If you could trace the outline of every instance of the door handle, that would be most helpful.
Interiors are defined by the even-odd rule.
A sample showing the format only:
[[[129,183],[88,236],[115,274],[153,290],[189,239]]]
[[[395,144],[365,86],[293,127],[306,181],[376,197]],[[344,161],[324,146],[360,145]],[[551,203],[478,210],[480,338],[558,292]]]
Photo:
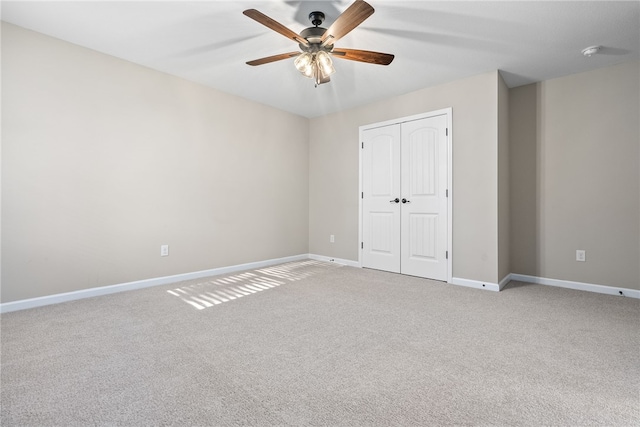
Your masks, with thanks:
[[[400,202],[399,198],[395,198],[394,200],[390,200],[390,203],[398,203]]]
[[[405,203],[410,203],[410,201],[404,198],[402,200],[403,205]]]

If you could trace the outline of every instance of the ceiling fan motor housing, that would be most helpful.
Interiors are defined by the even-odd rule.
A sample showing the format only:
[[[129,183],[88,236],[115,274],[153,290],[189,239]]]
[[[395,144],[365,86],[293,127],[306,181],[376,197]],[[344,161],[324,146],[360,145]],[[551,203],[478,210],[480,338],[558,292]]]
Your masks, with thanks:
[[[300,50],[308,52],[316,52],[322,50],[329,52],[333,49],[333,45],[331,44],[321,47],[321,39],[323,35],[326,31],[326,29],[321,27],[310,27],[305,29],[300,32],[300,36],[307,40],[309,43],[309,47],[299,43]]]

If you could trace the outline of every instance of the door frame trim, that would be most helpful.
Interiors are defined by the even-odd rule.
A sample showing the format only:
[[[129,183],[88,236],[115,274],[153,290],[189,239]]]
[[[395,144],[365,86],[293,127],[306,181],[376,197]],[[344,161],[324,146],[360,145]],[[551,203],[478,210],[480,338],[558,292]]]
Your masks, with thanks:
[[[447,283],[452,283],[453,256],[454,254],[453,247],[453,149],[452,144],[453,138],[452,115],[452,107],[442,109],[410,116],[359,126],[358,145],[363,144],[363,132],[370,129],[408,122],[437,116],[446,115],[448,132],[447,139],[447,187],[449,191],[447,202],[447,246],[449,254],[447,261]],[[358,245],[361,246],[361,242],[363,242],[362,199],[361,195],[363,190],[362,175],[363,171],[362,164],[362,148],[359,148],[359,167],[358,174],[359,180],[358,195]],[[362,248],[358,247],[358,265],[362,268]]]

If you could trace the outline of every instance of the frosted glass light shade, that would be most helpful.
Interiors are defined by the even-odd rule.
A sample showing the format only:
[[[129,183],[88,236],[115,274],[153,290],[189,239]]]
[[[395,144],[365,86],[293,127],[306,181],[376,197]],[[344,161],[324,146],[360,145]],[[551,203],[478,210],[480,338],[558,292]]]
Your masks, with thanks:
[[[324,51],[319,51],[316,55],[315,59],[317,63],[319,68],[322,72],[322,75],[326,77],[331,75],[336,72],[334,67],[333,67],[331,58],[328,53]]]
[[[314,71],[313,73],[314,60],[313,55],[308,52],[304,52],[295,59],[294,64],[297,69],[304,75],[308,77],[313,77]]]

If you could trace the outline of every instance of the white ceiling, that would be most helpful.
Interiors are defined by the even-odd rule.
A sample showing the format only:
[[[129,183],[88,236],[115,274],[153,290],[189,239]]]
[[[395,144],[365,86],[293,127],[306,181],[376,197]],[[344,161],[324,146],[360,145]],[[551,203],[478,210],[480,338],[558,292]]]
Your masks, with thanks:
[[[368,0],[377,11],[361,25],[336,43],[337,47],[362,49],[396,54],[394,62],[387,67],[338,59],[333,62],[337,71],[330,83],[315,88],[313,82],[299,74],[290,59],[255,67],[245,65],[246,61],[299,49],[295,43],[243,15],[242,10],[254,7],[297,33],[310,25],[307,17],[310,11],[319,10],[327,15],[323,27],[328,27],[353,1],[252,1],[70,1],[1,1],[2,20],[214,88],[307,117],[315,117],[485,72],[500,70],[508,86],[513,87],[640,58],[640,1],[534,1],[406,1]],[[585,58],[580,50],[592,45],[602,45],[601,54]]]

